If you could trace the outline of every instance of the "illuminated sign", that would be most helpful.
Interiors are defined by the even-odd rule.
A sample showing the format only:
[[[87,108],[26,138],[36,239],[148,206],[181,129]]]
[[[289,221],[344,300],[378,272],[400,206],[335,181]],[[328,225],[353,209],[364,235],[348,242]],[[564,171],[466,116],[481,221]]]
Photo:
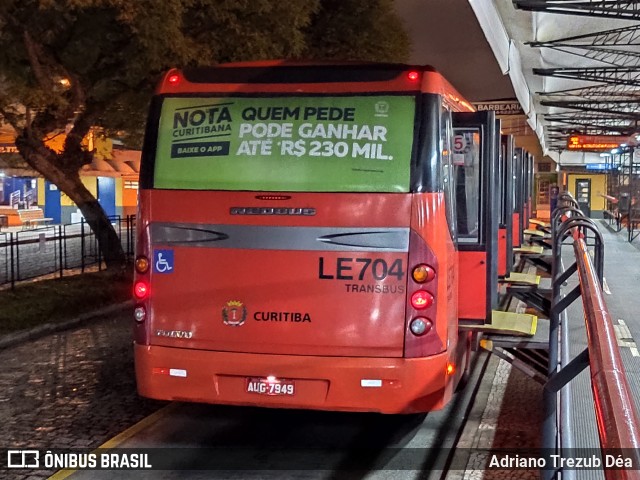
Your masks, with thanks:
[[[524,112],[519,102],[515,99],[511,100],[488,101],[484,102],[472,102],[477,111],[494,111],[498,116],[509,115],[524,115]]]
[[[587,170],[605,171],[608,170],[615,170],[618,168],[617,165],[610,164],[604,163],[596,163],[594,164],[586,164],[585,166]]]
[[[12,143],[0,143],[0,153],[18,153],[18,150],[16,146]]]
[[[627,144],[631,142],[631,137],[626,136],[604,135],[571,135],[567,141],[567,149],[577,151],[606,151],[617,148],[622,144]]]
[[[408,95],[359,95],[361,96],[201,97],[169,97],[164,99],[160,118],[154,177],[155,188],[178,189],[220,190],[342,192],[409,192],[416,109],[416,97]]]

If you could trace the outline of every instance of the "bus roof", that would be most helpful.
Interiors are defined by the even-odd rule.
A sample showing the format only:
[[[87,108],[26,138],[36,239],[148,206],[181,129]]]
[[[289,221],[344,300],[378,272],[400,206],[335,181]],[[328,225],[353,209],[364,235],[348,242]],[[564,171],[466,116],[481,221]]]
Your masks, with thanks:
[[[441,95],[454,111],[473,111],[473,108],[446,79],[431,66],[382,63],[330,62],[268,61],[232,63],[211,67],[192,68],[181,70],[173,69],[166,73],[157,89],[156,94],[194,94],[208,92],[227,94],[336,94],[379,93],[432,93]]]

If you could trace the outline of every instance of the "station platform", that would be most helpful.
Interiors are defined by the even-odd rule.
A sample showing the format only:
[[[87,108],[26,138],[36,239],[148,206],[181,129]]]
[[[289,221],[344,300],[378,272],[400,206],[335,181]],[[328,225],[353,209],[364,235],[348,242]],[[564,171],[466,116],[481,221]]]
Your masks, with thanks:
[[[520,255],[518,268],[523,270],[511,280],[540,275],[531,285],[503,280],[506,297],[510,298],[505,308],[513,312],[531,312],[539,315],[534,335],[517,335],[495,334],[487,329],[480,344],[501,360],[500,366],[517,385],[518,391],[510,394],[511,402],[504,401],[502,409],[519,408],[518,418],[539,416],[539,425],[526,432],[526,441],[522,442],[511,439],[507,444],[496,439],[484,440],[473,437],[473,432],[468,432],[471,439],[467,446],[491,449],[522,447],[545,449],[542,426],[544,422],[543,392],[547,381],[549,338],[549,320],[545,316],[544,308],[533,308],[531,293],[548,300],[551,295],[550,277],[545,270],[534,266]],[[640,411],[640,354],[636,343],[640,333],[640,320],[637,316],[640,306],[638,287],[640,280],[640,245],[627,242],[626,232],[617,232],[604,220],[595,220],[597,227],[602,235],[604,244],[604,298],[615,330],[616,342],[622,358],[626,379],[637,411]],[[590,368],[587,366],[561,390],[558,396],[558,443],[563,445],[562,456],[601,454]],[[560,317],[566,328],[566,337],[559,355],[563,367],[582,353],[587,347],[587,334],[582,301],[578,297]],[[606,478],[602,469],[565,470],[561,471],[562,479],[594,480]],[[455,478],[474,478],[469,472],[483,476],[482,465],[486,466],[486,459],[477,453],[475,463],[470,461],[466,473]],[[563,265],[566,269],[575,262],[575,254],[571,244],[563,246]],[[550,478],[541,476],[550,472],[513,470],[514,478]],[[561,294],[566,295],[578,285],[578,277],[575,273],[561,288]],[[486,424],[485,417],[491,418],[491,407],[480,414],[484,428],[496,428],[497,422]],[[490,395],[501,390],[505,382],[496,375]],[[519,290],[527,294],[528,305],[516,295]],[[518,421],[508,427],[522,435]],[[523,400],[521,392],[527,391],[528,400]]]
[[[604,281],[605,301],[612,319],[627,381],[635,401],[636,411],[640,411],[640,355],[636,343],[640,336],[640,319],[637,314],[640,309],[640,245],[627,242],[626,232],[616,232],[603,220],[595,221],[604,239]],[[568,431],[560,431],[572,444],[574,448],[597,449],[599,446],[589,368],[583,371],[563,389],[562,395],[566,395],[569,413],[561,412],[561,420],[566,419],[564,426]],[[564,363],[574,358],[587,347],[587,339],[581,301],[575,301],[567,311],[569,330],[569,350],[561,353]],[[605,477],[600,469],[590,471],[576,471],[576,479],[600,479]],[[567,290],[576,285],[577,279],[562,289]],[[567,248],[567,255],[574,253]]]
[[[604,220],[596,220],[596,224],[603,238],[604,246],[604,270],[603,289],[606,303],[615,332],[617,345],[621,355],[627,382],[635,403],[636,411],[640,411],[640,355],[636,341],[640,336],[640,318],[636,315],[640,308],[640,296],[637,291],[640,280],[640,245],[628,242],[626,232],[618,232]],[[537,322],[538,328],[533,336],[488,335],[484,341],[486,348],[504,359],[542,385],[546,384],[548,360],[545,353],[548,349],[549,335],[549,315],[551,294],[550,277],[552,257],[550,253],[535,247],[524,247],[519,250],[520,267],[526,273],[516,273],[505,279],[507,297],[518,302],[520,311],[534,312],[542,316]],[[590,367],[586,367],[560,391],[558,403],[558,431],[562,448],[598,454],[600,448],[592,387]],[[559,355],[562,368],[587,349],[587,332],[582,301],[579,297],[561,315],[561,336],[562,340]],[[603,470],[572,470],[570,478],[589,480],[605,478]],[[575,262],[575,255],[572,245],[563,246],[563,270]],[[560,295],[565,295],[578,286],[578,276],[574,273],[562,286]],[[540,235],[530,235],[530,243],[535,245]],[[534,255],[534,261],[530,261],[529,255]]]

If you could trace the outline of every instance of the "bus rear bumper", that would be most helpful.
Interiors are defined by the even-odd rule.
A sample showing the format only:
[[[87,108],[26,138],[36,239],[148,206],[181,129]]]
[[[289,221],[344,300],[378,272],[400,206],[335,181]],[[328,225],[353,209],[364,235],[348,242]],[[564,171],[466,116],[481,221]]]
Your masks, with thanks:
[[[384,358],[292,356],[206,351],[135,344],[135,365],[138,391],[142,396],[155,399],[220,404],[347,411],[367,411],[385,413],[411,413],[424,412],[441,408],[449,401],[453,390],[453,377],[446,374],[448,354],[444,353],[424,358]],[[255,386],[272,376],[294,386],[287,388],[287,394],[268,394],[255,392]]]

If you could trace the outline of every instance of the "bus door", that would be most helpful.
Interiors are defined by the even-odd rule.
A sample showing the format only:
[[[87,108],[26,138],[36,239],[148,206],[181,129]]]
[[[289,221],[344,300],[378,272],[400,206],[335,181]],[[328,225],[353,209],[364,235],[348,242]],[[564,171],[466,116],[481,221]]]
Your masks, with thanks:
[[[523,243],[523,235],[524,201],[524,156],[526,152],[521,148],[516,148],[514,157],[513,158],[513,177],[514,193],[513,197],[514,201],[513,208],[513,247],[520,247]]]
[[[501,144],[501,121],[496,118],[495,136],[496,134],[495,144],[497,158],[495,176],[495,190],[494,194],[498,199],[496,212],[498,224],[497,233],[497,254],[496,259],[498,276],[502,277],[506,275],[506,228],[503,221],[504,213],[504,187],[502,181],[504,168],[503,155]]]
[[[506,276],[513,269],[513,205],[514,201],[513,196],[514,189],[513,178],[513,162],[514,140],[513,136],[509,135],[501,135],[501,156],[500,160],[501,170],[500,176],[502,188],[499,231],[499,253],[498,272],[499,276]]]
[[[534,158],[533,154],[528,154],[527,171],[527,224],[526,228],[528,228],[528,224],[529,220],[533,217],[533,195],[534,173]]]
[[[497,182],[496,178],[498,157],[498,145],[494,112],[477,112],[473,113],[454,113],[454,175],[456,190],[456,215],[458,239],[459,279],[459,319],[477,322],[489,322],[491,318],[491,310],[497,305],[497,269],[498,211]]]

